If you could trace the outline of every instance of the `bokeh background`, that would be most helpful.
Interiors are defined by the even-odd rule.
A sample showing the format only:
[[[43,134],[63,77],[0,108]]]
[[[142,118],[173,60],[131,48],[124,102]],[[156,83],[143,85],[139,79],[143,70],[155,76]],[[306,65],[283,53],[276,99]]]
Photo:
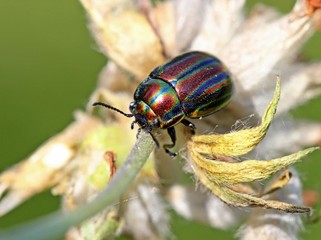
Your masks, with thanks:
[[[88,30],[85,13],[80,4],[77,0],[31,0],[27,1],[15,0],[0,0],[0,172],[26,157],[49,137],[63,129],[73,118],[72,114],[75,109],[84,109],[90,94],[94,88],[98,74],[107,61],[99,51]],[[29,200],[24,204],[0,219],[0,230],[28,221],[56,210],[59,206],[60,202],[59,198],[52,197],[49,192],[44,192]],[[186,221],[173,213],[172,230],[178,239],[193,239],[197,237],[223,239],[232,239],[235,231],[224,231],[212,229],[197,223]],[[321,151],[311,154],[305,162],[296,165],[302,176],[305,188],[318,190],[321,194]],[[316,120],[321,122],[321,96],[293,111],[293,115],[297,118]],[[321,61],[321,30],[306,43],[302,51],[302,58],[311,61]],[[294,4],[294,0],[284,0],[256,1],[252,0],[247,3],[248,9],[258,2],[263,2],[268,5],[273,5],[282,12],[287,13]],[[300,236],[304,239],[320,239],[321,222],[306,225],[306,231]],[[319,203],[315,212],[321,207]]]

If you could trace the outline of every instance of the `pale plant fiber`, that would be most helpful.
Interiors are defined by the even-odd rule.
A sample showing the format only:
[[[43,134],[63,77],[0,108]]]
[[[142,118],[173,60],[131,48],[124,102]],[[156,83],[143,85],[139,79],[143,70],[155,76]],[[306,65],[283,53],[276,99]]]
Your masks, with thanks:
[[[308,1],[298,0],[290,13],[282,16],[273,9],[261,6],[254,9],[248,17],[243,14],[244,0],[190,0],[178,0],[158,2],[154,7],[148,0],[80,0],[89,17],[89,27],[102,53],[108,57],[109,62],[100,74],[98,84],[88,103],[86,112],[77,112],[74,123],[42,145],[28,158],[0,175],[0,196],[6,192],[0,203],[0,215],[4,215],[35,194],[50,188],[53,194],[62,196],[62,212],[29,225],[3,233],[0,238],[13,239],[30,236],[30,239],[44,239],[61,236],[68,228],[67,239],[109,239],[122,234],[126,234],[136,239],[164,239],[170,236],[168,207],[172,208],[180,215],[190,220],[196,220],[217,228],[228,229],[245,221],[237,235],[240,239],[297,239],[302,226],[301,216],[312,209],[303,205],[301,198],[301,182],[299,176],[293,168],[285,169],[315,149],[304,147],[317,145],[321,139],[321,123],[293,120],[287,115],[288,111],[321,93],[320,61],[313,64],[302,62],[298,63],[295,59],[302,45],[313,33],[316,21],[320,19],[320,0]],[[177,126],[178,142],[175,150],[183,155],[174,161],[160,150],[155,150],[141,170],[141,168],[155,145],[144,132],[130,154],[131,147],[135,144],[136,131],[129,131],[131,119],[104,109],[93,112],[92,102],[102,101],[126,111],[136,86],[158,65],[163,64],[166,59],[190,50],[201,50],[217,56],[226,64],[234,75],[235,93],[231,104],[223,110],[204,119],[195,121],[197,132],[192,138],[186,128]],[[197,184],[181,184],[177,181],[183,173],[179,159],[186,159],[185,170],[194,174]],[[161,131],[156,134],[161,143],[169,141]],[[271,177],[264,187],[256,182]],[[275,76],[282,73],[282,88]],[[275,158],[271,160],[239,160],[244,159]]]

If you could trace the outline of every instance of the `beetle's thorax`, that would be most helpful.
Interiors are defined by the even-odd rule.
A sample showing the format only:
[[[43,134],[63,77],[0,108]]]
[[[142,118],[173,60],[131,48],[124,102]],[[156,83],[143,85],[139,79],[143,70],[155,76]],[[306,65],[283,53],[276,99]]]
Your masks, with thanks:
[[[154,112],[144,101],[140,100],[137,100],[130,103],[130,108],[129,106],[130,112],[134,115],[135,119],[135,122],[137,122],[141,128],[148,128],[150,129],[155,127],[159,127],[159,124],[158,119],[155,113]]]

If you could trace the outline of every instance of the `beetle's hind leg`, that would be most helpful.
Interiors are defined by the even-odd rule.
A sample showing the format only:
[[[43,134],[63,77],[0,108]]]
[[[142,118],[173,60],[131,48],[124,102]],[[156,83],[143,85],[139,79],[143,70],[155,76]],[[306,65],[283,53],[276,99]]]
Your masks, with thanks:
[[[195,129],[196,129],[195,125],[191,122],[185,119],[184,118],[181,122],[182,124],[190,128],[191,130],[192,135],[196,134],[195,133]]]
[[[158,141],[155,137],[150,131],[149,133],[151,136],[156,145],[157,148],[159,148],[159,146],[160,146]]]
[[[154,141],[157,148],[161,147],[160,146],[158,141],[152,133],[152,127],[148,127],[146,130],[151,136],[153,140]]]
[[[173,127],[169,127],[167,130],[168,133],[172,141],[172,144],[164,144],[163,147],[165,151],[165,152],[169,154],[171,158],[174,158],[176,155],[177,154],[172,152],[168,149],[170,148],[173,148],[175,146],[176,140],[176,135],[175,128]]]

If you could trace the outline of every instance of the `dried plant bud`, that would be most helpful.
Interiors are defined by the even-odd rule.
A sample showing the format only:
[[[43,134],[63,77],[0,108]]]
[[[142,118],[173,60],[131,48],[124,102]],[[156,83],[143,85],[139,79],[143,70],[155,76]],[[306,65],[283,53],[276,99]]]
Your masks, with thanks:
[[[288,184],[292,177],[292,172],[288,170],[285,170],[267,186],[265,188],[260,196],[264,196],[272,193],[282,188]]]
[[[101,126],[101,122],[97,119],[80,112],[76,114],[76,121],[68,126],[65,131],[53,137],[41,146],[27,159],[4,172],[0,176],[0,198],[6,192],[8,193],[0,200],[0,216],[7,213],[30,197],[49,188],[54,186],[67,176],[68,176],[73,169],[69,167],[73,158],[76,154],[76,149],[86,136],[97,127]]]
[[[243,225],[237,235],[240,239],[248,240],[257,239],[257,238],[266,240],[273,239],[281,239],[294,240],[298,239],[297,235],[303,228],[301,219],[302,215],[300,214],[289,214],[285,212],[272,210],[268,210],[260,208],[254,208],[247,220],[245,225]],[[293,168],[291,168],[292,176],[291,180],[281,189],[270,194],[264,197],[267,199],[274,199],[280,201],[284,201],[292,203],[292,204],[301,205],[302,203],[300,198],[301,194],[301,186],[298,174]],[[275,179],[271,180],[275,182]]]
[[[280,175],[276,175],[264,186],[252,182],[263,180],[297,161],[315,148],[300,150],[321,143],[321,124],[292,120],[287,115],[289,110],[320,94],[320,62],[312,63],[298,62],[298,51],[321,22],[320,0],[297,0],[291,12],[284,16],[270,7],[258,7],[248,16],[244,14],[244,0],[190,0],[157,1],[143,0],[81,0],[90,20],[90,28],[100,49],[108,59],[108,63],[100,75],[98,85],[87,106],[87,113],[80,119],[43,145],[31,157],[0,175],[0,215],[6,213],[33,195],[50,187],[54,187],[51,193],[63,195],[62,211],[53,217],[15,230],[0,234],[1,239],[15,238],[22,239],[32,235],[30,239],[43,238],[60,238],[67,228],[78,224],[68,234],[68,239],[104,239],[126,234],[135,239],[163,239],[170,236],[168,226],[169,216],[160,195],[167,197],[175,210],[184,217],[202,222],[218,228],[227,229],[245,219],[247,223],[238,236],[242,239],[297,239],[298,232],[302,229],[301,214],[286,214],[310,212],[310,208],[302,206],[300,180],[294,169],[286,170]],[[173,161],[160,150],[150,158],[156,161],[146,161],[155,144],[150,135],[143,131],[129,156],[124,160],[135,141],[136,131],[130,131],[131,120],[112,111],[93,109],[92,103],[98,101],[106,102],[126,112],[138,82],[146,78],[154,67],[163,63],[164,59],[191,50],[201,50],[216,55],[229,67],[235,78],[235,92],[232,104],[218,113],[194,122],[197,127],[197,133],[226,132],[233,126],[234,131],[226,134],[196,135],[187,144],[189,172],[194,172],[202,186],[195,190],[194,184],[185,187],[177,186],[180,176],[184,174],[177,161]],[[275,72],[283,74],[282,94],[279,111],[274,115],[281,90],[278,82],[273,100],[267,108],[274,91],[274,83],[272,76]],[[189,137],[188,128],[175,125],[177,136],[177,151],[186,144],[185,137]],[[240,162],[235,158],[248,153],[247,158],[269,156],[267,161],[251,160]],[[166,144],[169,140],[161,134],[155,136]],[[133,188],[128,187],[136,175],[137,179]],[[104,122],[94,118],[93,113],[101,116]],[[262,118],[260,126],[250,128]],[[320,213],[309,222],[317,221]],[[279,157],[295,151],[299,152],[283,157]],[[244,209],[233,206],[258,208]],[[161,182],[162,191],[158,191]],[[312,203],[318,200],[312,197]],[[67,214],[61,212],[73,210]],[[205,187],[211,191],[204,192]]]
[[[280,81],[278,77],[275,93],[273,100],[267,108],[264,115],[262,119],[262,123],[258,127],[247,129],[242,130],[221,135],[214,134],[210,135],[200,135],[194,136],[189,144],[191,145],[190,149],[195,149],[197,152],[205,154],[220,154],[230,156],[238,156],[243,155],[249,152],[262,140],[266,133],[270,125],[274,115],[276,111],[277,104],[279,100],[280,96]]]
[[[275,92],[273,99],[267,108],[263,117],[262,122],[258,127],[225,134],[218,134],[195,136],[188,144],[188,158],[191,164],[197,179],[223,201],[233,206],[270,208],[288,212],[297,213],[309,212],[311,208],[292,205],[287,203],[259,198],[242,191],[240,187],[234,188],[235,184],[250,183],[255,181],[264,180],[284,168],[296,162],[317,148],[311,148],[283,157],[265,161],[259,160],[248,160],[240,162],[232,162],[226,161],[226,156],[239,156],[249,152],[263,139],[270,125],[276,110],[277,105],[280,95],[280,80],[278,79]],[[282,188],[288,181],[289,179],[284,182],[278,182],[267,191],[274,191],[274,188]]]
[[[96,39],[102,51],[120,66],[133,74],[140,79],[144,79],[154,67],[159,65],[164,62],[163,49],[160,40],[144,14],[140,12],[134,4],[130,1],[120,3],[116,1],[100,2],[92,0],[83,0],[81,1],[87,12],[91,20],[91,28],[93,35]]]

